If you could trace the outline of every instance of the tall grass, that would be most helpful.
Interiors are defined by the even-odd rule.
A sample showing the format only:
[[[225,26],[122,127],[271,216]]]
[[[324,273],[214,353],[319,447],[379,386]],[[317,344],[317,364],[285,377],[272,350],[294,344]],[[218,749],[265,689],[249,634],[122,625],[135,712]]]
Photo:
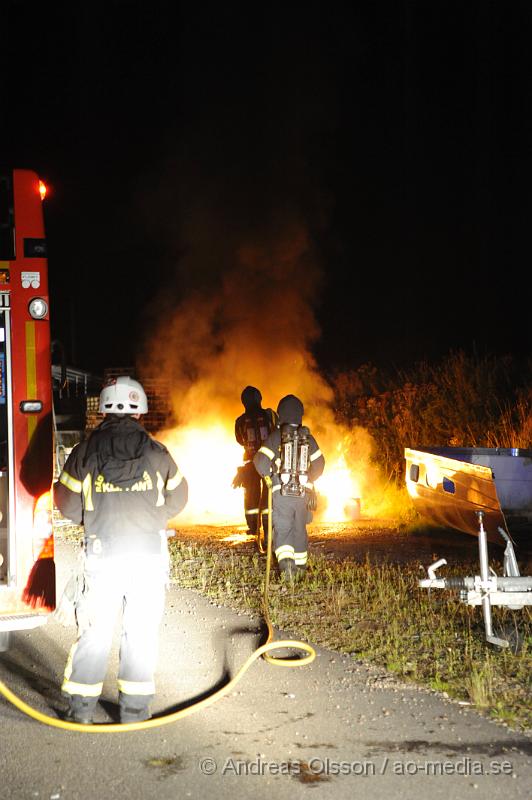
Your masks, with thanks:
[[[333,376],[337,417],[344,423],[365,428],[375,440],[375,457],[384,472],[401,482],[404,469],[404,448],[417,446],[530,447],[532,443],[532,359],[522,363],[511,357],[477,356],[459,352],[449,354],[440,364],[419,363],[410,369],[387,376],[369,365]]]

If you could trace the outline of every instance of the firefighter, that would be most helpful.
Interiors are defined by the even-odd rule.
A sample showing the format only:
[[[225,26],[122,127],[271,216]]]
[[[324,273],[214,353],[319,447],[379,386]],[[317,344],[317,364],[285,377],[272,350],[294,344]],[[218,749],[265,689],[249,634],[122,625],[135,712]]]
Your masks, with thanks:
[[[252,386],[248,386],[242,391],[241,400],[246,411],[235,420],[235,437],[237,441],[244,449],[243,464],[237,471],[233,484],[234,488],[244,486],[244,510],[249,534],[256,535],[259,531],[259,512],[262,518],[263,527],[266,531],[267,521],[267,506],[266,497],[261,495],[261,479],[253,465],[253,458],[270,433],[275,429],[277,422],[277,416],[271,408],[263,409],[261,405],[262,396],[259,390]]]
[[[167,521],[181,511],[187,503],[188,485],[166,447],[149,436],[139,418],[148,411],[147,398],[142,385],[128,376],[120,376],[106,385],[100,394],[99,409],[105,418],[88,438],[73,449],[54,487],[55,504],[66,518],[84,526],[84,560],[83,589],[76,603],[77,639],[67,660],[62,688],[69,701],[67,719],[90,725],[102,689],[117,613],[123,611],[118,676],[120,722],[125,723],[150,719],[149,705],[154,695],[154,673],[157,657],[159,623],[162,617],[169,564],[166,528]]]
[[[261,476],[272,475],[273,545],[280,573],[290,579],[303,576],[307,562],[308,538],[306,526],[312,519],[316,496],[313,483],[323,472],[325,460],[314,437],[302,423],[304,408],[302,402],[295,395],[287,395],[280,400],[277,411],[279,423],[276,429],[270,434],[253,459],[256,469]]]

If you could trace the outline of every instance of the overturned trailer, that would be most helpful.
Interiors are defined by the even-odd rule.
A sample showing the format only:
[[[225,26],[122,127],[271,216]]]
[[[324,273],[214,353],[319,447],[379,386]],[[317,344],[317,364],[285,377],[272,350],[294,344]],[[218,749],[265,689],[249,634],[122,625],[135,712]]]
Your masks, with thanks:
[[[423,516],[435,524],[479,536],[480,576],[441,578],[435,572],[447,563],[445,559],[440,559],[428,568],[428,578],[418,582],[422,588],[455,590],[459,592],[460,599],[470,605],[482,605],[487,642],[507,648],[509,641],[494,635],[491,611],[491,606],[505,606],[516,611],[532,604],[532,577],[521,576],[514,551],[512,537],[530,547],[532,540],[532,450],[493,448],[445,448],[405,449],[406,471],[406,485],[415,507]],[[488,555],[488,540],[501,544],[505,541],[503,576],[499,578],[489,566]]]
[[[449,527],[474,535],[478,535],[478,512],[482,510],[488,540],[501,544],[501,539],[497,530],[501,527],[516,540],[532,540],[532,450],[501,448],[469,448],[446,447],[434,448],[405,449],[406,471],[406,486],[416,509],[423,516],[437,525]]]

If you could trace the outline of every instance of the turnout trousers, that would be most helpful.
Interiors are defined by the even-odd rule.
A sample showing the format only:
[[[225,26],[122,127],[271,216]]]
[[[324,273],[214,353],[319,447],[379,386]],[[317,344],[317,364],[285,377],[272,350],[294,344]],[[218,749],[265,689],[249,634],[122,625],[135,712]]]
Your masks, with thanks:
[[[268,495],[266,487],[262,487],[262,478],[251,464],[252,468],[246,476],[246,481],[244,487],[244,506],[246,521],[249,531],[253,534],[258,533],[259,523],[259,513],[261,516],[263,529],[265,533],[267,532]]]
[[[159,625],[164,611],[165,588],[168,577],[168,555],[144,554],[140,555],[87,556],[85,564],[83,591],[76,607],[78,637],[71,649],[65,669],[62,691],[75,700],[82,701],[85,709],[94,710],[102,690],[117,617],[122,611],[122,621],[119,656],[118,686],[121,721],[130,721],[149,718],[148,706],[155,693],[154,678],[158,652]]]
[[[306,525],[313,518],[307,508],[307,496],[299,497],[282,496],[280,492],[280,487],[274,487],[272,498],[273,512],[272,518],[273,526],[273,547],[278,562],[284,559],[291,559],[298,567],[305,567],[307,560],[308,538]]]

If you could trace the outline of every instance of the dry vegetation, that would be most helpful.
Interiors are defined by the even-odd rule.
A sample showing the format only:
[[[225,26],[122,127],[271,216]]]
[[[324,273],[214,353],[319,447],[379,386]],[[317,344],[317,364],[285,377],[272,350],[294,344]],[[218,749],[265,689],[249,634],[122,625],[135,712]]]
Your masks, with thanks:
[[[509,447],[528,448],[532,446],[532,361],[521,363],[511,357],[471,356],[460,351],[449,355],[442,363],[434,365],[422,363],[407,371],[385,376],[373,367],[366,365],[355,371],[336,374],[331,379],[335,390],[337,418],[346,424],[365,428],[372,436],[376,444],[374,455],[384,472],[401,482],[404,469],[404,448],[420,446]]]

